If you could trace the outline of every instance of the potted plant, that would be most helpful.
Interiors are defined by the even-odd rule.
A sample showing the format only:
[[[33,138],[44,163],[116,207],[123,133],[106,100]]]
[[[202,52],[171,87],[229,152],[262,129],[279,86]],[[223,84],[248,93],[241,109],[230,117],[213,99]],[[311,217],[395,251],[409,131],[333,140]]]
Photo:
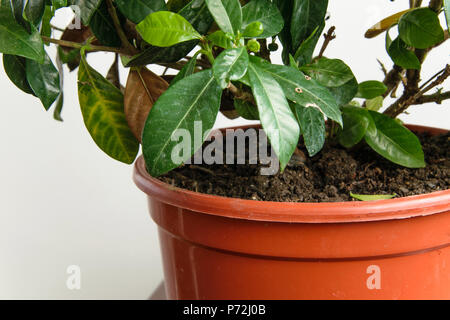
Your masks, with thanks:
[[[450,243],[449,138],[447,130],[405,125],[396,117],[412,106],[431,102],[440,103],[450,98],[450,92],[441,87],[450,74],[449,64],[428,80],[421,79],[421,68],[428,52],[437,48],[450,37],[438,18],[445,12],[448,26],[450,10],[448,1],[432,0],[422,7],[422,1],[410,0],[410,7],[379,22],[365,34],[369,38],[383,34],[386,38],[386,50],[393,62],[392,71],[385,70],[385,80],[359,83],[348,65],[338,59],[325,57],[326,48],[335,36],[334,26],[325,31],[328,0],[168,0],[88,0],[54,0],[28,1],[0,0],[0,44],[5,72],[18,88],[39,98],[47,111],[54,105],[54,118],[60,120],[63,101],[61,87],[63,63],[73,70],[78,68],[78,94],[85,125],[97,145],[112,158],[129,164],[134,163],[141,143],[143,154],[135,163],[135,182],[148,196],[151,215],[159,227],[168,298],[182,299],[367,299],[450,298]],[[69,6],[77,13],[73,23],[64,30],[60,38],[52,37],[51,19],[57,9]],[[87,63],[86,54],[96,51],[114,52],[117,57],[105,78]],[[231,118],[241,117],[260,121],[260,126],[211,131],[219,111]],[[156,75],[145,66],[155,64],[179,71],[176,75]],[[126,86],[121,86],[118,69],[120,63],[130,68]],[[57,44],[56,68],[43,48],[50,44]],[[386,96],[395,97],[401,86],[402,92],[391,106],[381,112]],[[271,63],[271,53],[281,52],[283,64]]]

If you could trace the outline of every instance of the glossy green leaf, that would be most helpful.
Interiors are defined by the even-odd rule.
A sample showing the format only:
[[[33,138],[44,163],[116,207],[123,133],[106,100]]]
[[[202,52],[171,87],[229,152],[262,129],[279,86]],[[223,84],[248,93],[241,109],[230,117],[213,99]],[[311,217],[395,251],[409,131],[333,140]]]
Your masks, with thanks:
[[[253,94],[258,107],[258,112],[262,126],[270,141],[272,147],[280,160],[281,170],[282,172],[290,159],[298,143],[300,132],[296,119],[291,110],[280,85],[272,76],[270,73],[265,71],[254,64],[250,63],[248,69],[250,82]]]
[[[383,105],[384,99],[382,96],[379,96],[374,98],[366,100],[366,109],[374,111],[377,111],[381,109]]]
[[[1,6],[0,9],[0,52],[7,54],[22,56],[42,63],[45,58],[44,46],[39,33],[35,28],[32,28],[32,33],[30,34],[20,25],[16,22],[10,7]]]
[[[105,0],[96,8],[94,13],[90,21],[90,28],[95,36],[100,42],[103,45],[115,47],[121,47],[121,41],[118,35],[115,27],[111,17],[108,10],[108,6]],[[122,23],[126,20],[118,11],[119,22]]]
[[[267,72],[280,84],[287,99],[303,106],[312,105],[316,105],[329,118],[342,125],[342,119],[340,110],[335,98],[332,95],[329,90],[318,83],[318,82],[305,75],[300,71],[288,66],[271,64],[260,58],[251,56],[250,59],[251,62]]]
[[[26,77],[26,59],[22,57],[11,55],[3,54],[3,64],[5,72],[11,81],[20,89],[26,93],[34,95],[34,93],[30,86]]]
[[[388,200],[393,198],[397,196],[397,194],[387,195],[367,195],[355,194],[351,192],[350,191],[350,196],[358,200],[363,201],[369,201],[384,200]]]
[[[53,64],[49,57],[46,54],[45,58],[44,63],[41,64],[33,60],[26,59],[26,74],[28,82],[33,91],[36,95],[41,101],[45,109],[48,110],[58,97],[60,93],[60,79],[58,71]]]
[[[343,129],[339,131],[338,139],[340,144],[346,148],[350,148],[354,146],[360,142],[364,137],[369,126],[372,126],[372,131],[375,125],[367,110],[363,108],[351,106],[344,106],[343,109]]]
[[[382,95],[386,92],[387,88],[385,84],[381,82],[373,80],[368,80],[370,81],[365,81],[359,84],[358,89],[357,97],[367,99],[372,99],[378,96]]]
[[[242,28],[244,30],[251,24],[255,22],[261,22],[263,30],[262,33],[253,37],[262,38],[266,38],[277,35],[283,29],[284,23],[283,18],[277,6],[273,2],[266,0],[253,0],[246,4],[242,9],[242,15],[243,19]]]
[[[179,71],[175,77],[170,83],[170,85],[174,85],[177,82],[193,74],[195,70],[195,68],[197,61],[197,55],[194,55],[183,68]]]
[[[43,15],[40,32],[42,36],[45,36],[50,37],[52,32],[52,28],[51,27],[50,22],[53,17],[54,10],[53,12],[52,7],[47,5],[46,7],[45,5],[45,10]],[[48,45],[51,44],[47,42],[44,44]]]
[[[31,29],[30,27],[30,23],[25,19],[24,14],[24,7],[26,4],[26,2],[22,0],[5,0],[5,5],[2,4],[2,6],[6,6],[11,10],[12,10],[14,18],[21,26],[25,28],[26,31],[30,33]]]
[[[302,42],[300,46],[295,53],[294,57],[297,62],[298,66],[303,66],[306,64],[310,64],[312,60],[313,55],[315,48],[325,26],[325,23],[322,23],[322,25],[318,26],[313,32],[306,40]]]
[[[408,45],[415,48],[424,49],[431,47],[444,40],[444,32],[440,24],[437,14],[429,8],[417,8],[406,13],[400,18],[398,26],[400,38]]]
[[[369,127],[367,131],[366,130],[365,140],[372,149],[387,159],[397,164],[411,168],[420,168],[425,166],[424,155],[419,139],[409,130],[395,120],[387,116],[374,111],[368,111],[375,125],[374,128]]]
[[[328,88],[329,92],[332,94],[336,101],[339,106],[342,106],[348,104],[356,95],[358,91],[358,83],[355,77],[343,85],[339,87],[332,87]]]
[[[34,0],[30,1],[27,1],[26,5],[24,9],[23,14],[27,21],[32,22],[35,26],[39,26],[41,20],[44,13],[45,7],[45,0]]]
[[[54,110],[53,114],[53,118],[58,121],[63,121],[63,119],[61,115],[64,103],[64,95],[63,91],[64,83],[64,74],[63,63],[60,58],[59,52],[57,52],[56,57],[56,64],[59,75],[60,83],[60,93],[56,101]]]
[[[225,49],[229,49],[233,48],[233,42],[230,36],[226,34],[223,31],[219,30],[211,34],[207,37],[210,42],[211,42],[213,46],[217,46]]]
[[[139,143],[129,128],[124,114],[123,95],[120,90],[113,85],[100,74],[88,65],[88,64],[83,54],[78,73],[78,92],[79,100],[84,122],[91,136],[97,145],[107,154],[111,157],[119,161],[129,164],[133,162],[139,149]]]
[[[391,58],[395,64],[403,68],[408,69],[413,69],[420,70],[421,64],[419,60],[416,55],[412,51],[408,49],[405,43],[398,37],[392,41],[388,48],[388,53]]]
[[[313,106],[305,107],[297,104],[294,106],[296,114],[300,127],[301,133],[303,136],[305,145],[309,154],[311,158],[318,153],[324,146],[326,133],[324,115],[321,110]]]
[[[155,46],[164,47],[169,47],[179,43],[191,40],[199,39],[202,37],[185,18],[178,14],[167,11],[159,11],[149,15],[140,23],[136,27],[137,30],[141,35],[145,41]]]
[[[79,10],[79,12],[83,25],[88,26],[90,23],[92,17],[97,9],[100,5],[103,0],[69,0],[70,5],[73,6],[78,6],[78,10],[74,10],[77,14]]]
[[[238,99],[234,99],[234,106],[239,115],[243,118],[247,120],[259,120],[259,116],[257,107],[249,103],[249,102]]]
[[[230,81],[242,79],[241,78],[246,74],[248,65],[249,59],[248,53],[244,47],[239,48],[224,50],[215,60],[213,67],[213,74],[216,80],[222,89],[225,89],[228,85]]]
[[[186,56],[198,44],[198,40],[191,40],[166,48],[151,46],[146,49],[140,54],[132,58],[127,64],[127,66],[140,66],[155,63],[166,63],[175,62]],[[208,9],[204,0],[193,0],[178,12],[182,16],[191,23],[194,28],[201,34],[206,34],[214,21]]]
[[[209,10],[220,29],[226,33],[231,33],[235,35],[241,30],[242,22],[242,9],[239,0],[205,0]]]
[[[296,0],[294,2],[290,27],[290,30],[293,44],[293,48],[295,51],[306,38],[319,26],[323,23],[326,13],[328,5],[328,0]]]
[[[188,160],[201,146],[205,133],[213,127],[219,110],[222,90],[217,84],[212,74],[212,70],[206,70],[190,76],[181,80],[164,92],[156,102],[150,112],[145,125],[143,133],[143,152],[147,167],[148,172],[153,176],[158,176],[171,170],[177,167],[184,161]],[[180,141],[172,138],[174,134],[179,133],[181,134],[183,129],[190,133],[190,145],[190,149],[188,153],[182,155],[183,160],[179,162],[171,156]],[[200,131],[201,136],[194,140],[196,131]]]
[[[157,11],[166,10],[166,5],[164,0],[115,0],[118,8],[124,16],[136,24],[142,21],[148,15],[152,13]]]
[[[354,76],[351,70],[342,60],[336,59],[330,59],[323,57],[310,64],[302,67],[301,66],[300,70],[312,77],[324,86],[329,87],[338,87],[343,85],[349,81],[354,78]]]

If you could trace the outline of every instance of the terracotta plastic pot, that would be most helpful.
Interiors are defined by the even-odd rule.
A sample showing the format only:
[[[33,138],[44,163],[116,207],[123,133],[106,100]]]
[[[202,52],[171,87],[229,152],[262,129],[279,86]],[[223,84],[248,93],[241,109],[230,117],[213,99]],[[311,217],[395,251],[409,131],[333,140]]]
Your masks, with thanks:
[[[139,157],[135,167],[134,180],[138,187],[148,195],[151,216],[158,225],[164,269],[166,290],[169,299],[450,299],[450,190],[402,198],[369,202],[317,203],[282,203],[245,200],[201,194],[173,187],[151,177],[146,171],[143,159]],[[410,126],[412,130],[438,133],[446,130]]]

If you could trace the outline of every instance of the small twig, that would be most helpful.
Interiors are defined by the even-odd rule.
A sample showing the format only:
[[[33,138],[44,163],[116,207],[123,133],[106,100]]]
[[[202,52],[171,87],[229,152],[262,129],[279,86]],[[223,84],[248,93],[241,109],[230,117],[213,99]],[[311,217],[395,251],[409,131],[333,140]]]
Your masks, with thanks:
[[[440,75],[445,72],[448,66],[445,67],[441,70],[435,74],[429,79],[421,85],[419,89],[423,89],[425,86],[433,80]]]
[[[440,104],[443,102],[442,101],[450,99],[450,91],[445,92],[441,92],[439,91],[434,94],[426,95],[424,95],[418,98],[415,102],[416,106],[417,105],[428,103],[435,103]]]
[[[377,58],[377,62],[378,62],[385,77],[387,76],[388,72],[384,64],[378,59]]]
[[[324,34],[324,37],[325,39],[319,54],[317,58],[321,58],[323,55],[326,49],[331,41],[336,38],[335,31],[336,27],[334,26],[333,26],[329,28],[328,32]]]
[[[60,46],[69,47],[71,48],[80,49],[86,45],[85,43],[82,43],[50,38],[51,37],[42,36],[41,37],[44,42],[48,42],[60,45]],[[130,55],[130,51],[129,53],[128,51],[118,48],[109,47],[105,46],[90,45],[85,49],[88,51],[95,51],[93,52],[99,51],[112,52],[126,55]]]
[[[52,24],[50,24],[50,27],[55,30],[62,32],[66,31],[64,30],[66,29],[63,29]]]

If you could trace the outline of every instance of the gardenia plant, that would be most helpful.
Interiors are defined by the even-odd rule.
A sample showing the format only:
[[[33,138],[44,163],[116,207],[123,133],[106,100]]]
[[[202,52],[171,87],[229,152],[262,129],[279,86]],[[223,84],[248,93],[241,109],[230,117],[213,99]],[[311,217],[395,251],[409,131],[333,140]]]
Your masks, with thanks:
[[[439,103],[450,98],[450,92],[439,87],[450,74],[450,66],[446,66],[427,81],[421,80],[421,68],[428,52],[448,39],[448,30],[444,30],[438,17],[443,12],[450,13],[449,1],[431,0],[422,8],[422,0],[410,0],[410,8],[385,19],[366,32],[368,38],[385,33],[386,49],[394,64],[390,72],[383,66],[385,80],[358,83],[351,69],[341,60],[324,56],[325,50],[334,37],[334,26],[324,33],[329,0],[191,0],[81,0],[1,0],[0,15],[0,45],[5,71],[13,83],[23,91],[40,99],[46,111],[54,104],[54,118],[60,121],[63,103],[62,82],[62,65],[66,63],[71,70],[78,68],[78,87],[79,101],[85,124],[95,143],[108,155],[122,162],[131,163],[135,160],[141,141],[148,171],[153,177],[163,174],[181,165],[172,159],[171,154],[178,142],[173,137],[174,132],[183,128],[194,135],[195,124],[201,122],[203,139],[213,126],[220,111],[227,115],[260,121],[280,162],[281,170],[287,165],[296,149],[301,135],[310,156],[318,154],[327,139],[338,141],[344,147],[351,148],[364,141],[379,154],[397,164],[411,168],[425,167],[424,155],[418,138],[395,118],[410,106],[431,102]],[[116,58],[106,78],[98,72],[86,61],[86,54],[97,51],[115,52]],[[59,39],[52,38],[56,28],[50,23],[56,9],[71,6],[77,16]],[[175,77],[154,74],[145,66],[155,64],[180,71]],[[121,86],[118,74],[119,62],[130,69],[126,87]],[[50,43],[58,45],[57,68],[44,50]],[[404,92],[383,113],[379,112],[386,97],[395,97],[400,85]],[[271,53],[281,49],[284,65],[271,64]],[[192,143],[189,152],[183,155],[183,160],[188,160],[202,144]],[[314,54],[323,33],[325,37],[318,55]],[[398,36],[393,39],[394,29],[398,31]]]

